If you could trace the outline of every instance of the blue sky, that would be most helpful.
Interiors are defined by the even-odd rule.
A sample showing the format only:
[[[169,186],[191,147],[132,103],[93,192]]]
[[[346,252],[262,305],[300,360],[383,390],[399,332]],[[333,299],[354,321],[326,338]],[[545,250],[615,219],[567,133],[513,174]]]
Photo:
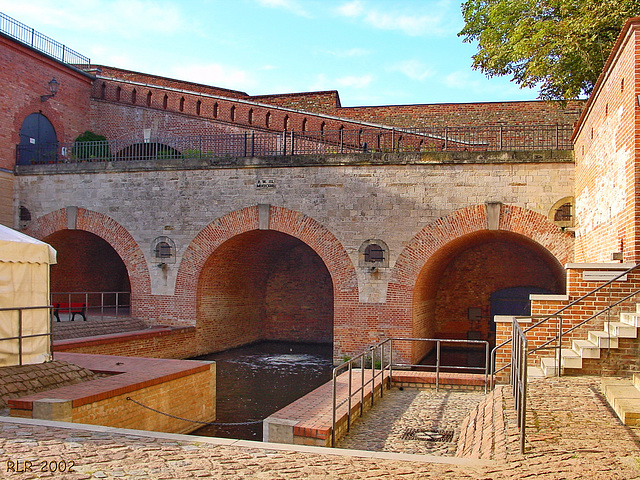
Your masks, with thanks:
[[[477,45],[465,44],[457,34],[463,26],[459,0],[72,0],[56,1],[34,0],[0,0],[0,11],[91,58],[91,62],[244,91],[251,95],[321,90],[339,90],[343,106],[524,100],[535,99],[538,91],[520,88],[505,77],[487,78],[480,72],[472,70],[470,61]]]

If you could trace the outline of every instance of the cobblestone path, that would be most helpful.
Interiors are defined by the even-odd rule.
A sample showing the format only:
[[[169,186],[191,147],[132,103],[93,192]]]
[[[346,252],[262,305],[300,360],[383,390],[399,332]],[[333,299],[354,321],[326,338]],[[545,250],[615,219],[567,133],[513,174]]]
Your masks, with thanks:
[[[400,390],[394,387],[368,411],[359,422],[352,426],[351,430],[338,444],[338,448],[346,448],[404,453],[442,455],[455,455],[461,422],[484,397],[484,393],[470,392],[459,392],[448,390],[419,390],[411,388]],[[428,432],[452,433],[452,437],[443,442],[441,438],[430,436]]]

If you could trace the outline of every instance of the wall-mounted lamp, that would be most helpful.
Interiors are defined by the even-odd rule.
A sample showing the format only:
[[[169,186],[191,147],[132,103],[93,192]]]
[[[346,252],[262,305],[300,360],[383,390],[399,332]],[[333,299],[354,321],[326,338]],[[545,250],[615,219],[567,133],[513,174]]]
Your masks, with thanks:
[[[43,95],[39,98],[41,98],[41,102],[43,102],[55,96],[58,90],[59,84],[59,82],[54,78],[52,78],[48,83],[50,94],[48,95]]]

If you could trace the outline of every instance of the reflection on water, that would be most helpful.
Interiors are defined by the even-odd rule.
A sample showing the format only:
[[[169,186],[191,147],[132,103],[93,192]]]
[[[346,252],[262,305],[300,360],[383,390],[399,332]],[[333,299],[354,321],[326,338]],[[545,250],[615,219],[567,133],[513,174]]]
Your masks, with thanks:
[[[331,379],[332,361],[332,345],[304,344],[280,342],[264,342],[261,343],[195,358],[199,360],[215,361],[217,370],[217,422],[240,422],[263,419]],[[211,425],[192,432],[197,435],[256,440],[262,440],[262,423],[252,425],[228,426]]]

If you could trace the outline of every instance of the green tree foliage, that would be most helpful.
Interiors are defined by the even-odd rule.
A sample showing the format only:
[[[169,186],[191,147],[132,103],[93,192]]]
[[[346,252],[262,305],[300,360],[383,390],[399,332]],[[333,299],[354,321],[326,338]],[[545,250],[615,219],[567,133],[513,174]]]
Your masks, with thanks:
[[[473,57],[473,68],[480,70],[488,76],[508,75],[522,87],[540,88],[539,98],[566,100],[590,94],[621,29],[628,18],[640,15],[640,1],[636,0],[467,0],[461,7],[466,25],[459,34],[467,42],[478,41],[478,51]]]

